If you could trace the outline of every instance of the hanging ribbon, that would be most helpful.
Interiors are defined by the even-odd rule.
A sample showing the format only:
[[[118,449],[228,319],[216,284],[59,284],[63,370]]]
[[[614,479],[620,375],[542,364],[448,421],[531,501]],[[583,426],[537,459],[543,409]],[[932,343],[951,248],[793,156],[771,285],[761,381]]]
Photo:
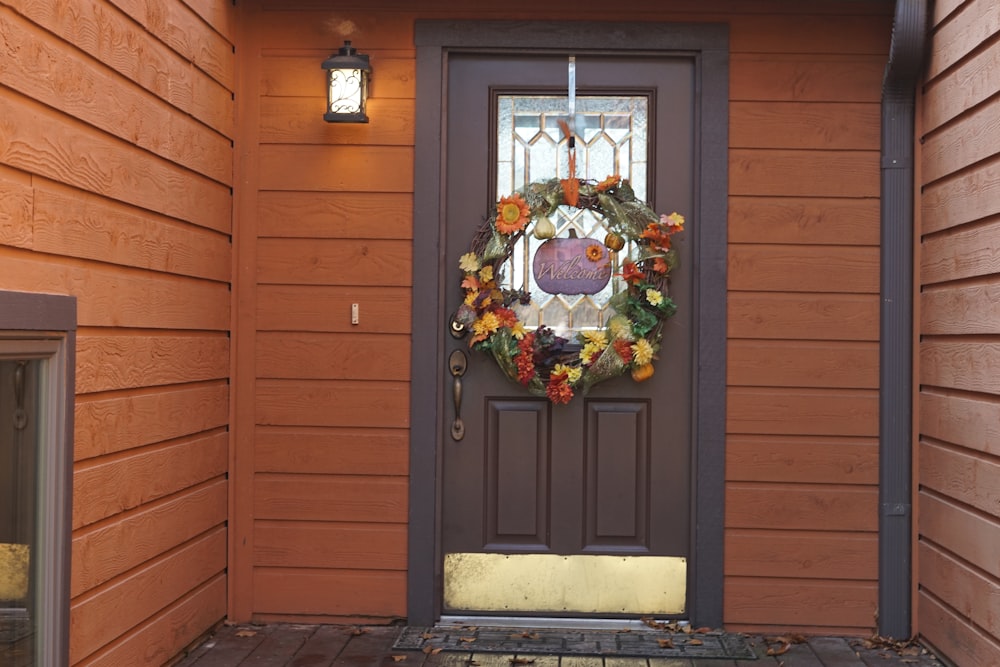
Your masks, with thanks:
[[[564,202],[568,205],[573,207],[577,205],[579,197],[579,181],[576,177],[575,125],[576,107],[576,67],[575,56],[569,56],[568,61],[568,114],[569,122],[560,120],[559,125],[567,141],[568,153],[568,178],[560,180],[564,195]]]

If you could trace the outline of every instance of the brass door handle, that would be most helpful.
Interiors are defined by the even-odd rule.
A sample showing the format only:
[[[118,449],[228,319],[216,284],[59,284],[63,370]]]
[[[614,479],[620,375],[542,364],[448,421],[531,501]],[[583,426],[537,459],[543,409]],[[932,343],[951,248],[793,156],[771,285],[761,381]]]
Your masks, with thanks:
[[[453,440],[458,441],[463,439],[465,432],[464,424],[461,418],[461,407],[463,387],[462,378],[466,371],[467,367],[467,358],[464,352],[459,349],[455,349],[451,354],[449,358],[449,370],[453,378],[453,394],[455,414],[455,418],[452,424],[451,433]]]

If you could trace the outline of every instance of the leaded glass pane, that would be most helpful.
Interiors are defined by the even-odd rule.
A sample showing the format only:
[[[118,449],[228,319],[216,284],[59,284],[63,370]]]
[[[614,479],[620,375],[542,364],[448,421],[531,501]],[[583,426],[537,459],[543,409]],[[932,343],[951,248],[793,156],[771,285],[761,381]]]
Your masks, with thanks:
[[[647,200],[648,121],[649,101],[646,96],[577,96],[574,128],[577,177],[599,181],[615,173],[630,181],[637,198]],[[498,97],[497,172],[497,195],[504,196],[538,180],[569,177],[568,145],[559,124],[560,120],[568,123],[568,97],[553,95],[506,95]],[[545,325],[561,331],[603,326],[609,314],[608,300],[622,287],[615,278],[601,292],[591,295],[551,295],[539,289],[532,276],[531,260],[541,242],[529,234],[518,243],[504,271],[507,287],[528,290],[533,303],[517,313],[529,328]],[[577,236],[602,240],[607,231],[601,220],[590,211],[561,206],[551,218],[557,229],[557,237],[567,237],[572,229]],[[613,267],[614,273],[620,270],[616,257]]]

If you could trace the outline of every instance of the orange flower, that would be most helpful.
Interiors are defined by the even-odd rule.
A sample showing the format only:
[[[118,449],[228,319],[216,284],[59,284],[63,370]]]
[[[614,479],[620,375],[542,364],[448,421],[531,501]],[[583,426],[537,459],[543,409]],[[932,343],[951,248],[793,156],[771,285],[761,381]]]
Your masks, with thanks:
[[[497,217],[495,222],[496,230],[503,234],[511,234],[521,230],[527,225],[531,214],[530,208],[527,203],[520,195],[516,193],[507,197],[502,197],[497,205]]]
[[[625,262],[623,266],[622,273],[614,275],[621,278],[628,283],[633,284],[642,280],[645,278],[645,274],[637,268],[636,264],[632,262]]]
[[[546,393],[551,402],[555,404],[568,404],[574,395],[573,391],[568,382],[568,377],[565,372],[560,374],[554,374],[550,376],[550,380],[546,387]]]
[[[599,245],[594,244],[587,247],[586,250],[586,256],[588,260],[592,262],[596,262],[602,259],[604,255],[603,248]]]
[[[609,176],[595,186],[598,192],[602,192],[610,189],[618,185],[621,179],[620,175],[613,175]]]

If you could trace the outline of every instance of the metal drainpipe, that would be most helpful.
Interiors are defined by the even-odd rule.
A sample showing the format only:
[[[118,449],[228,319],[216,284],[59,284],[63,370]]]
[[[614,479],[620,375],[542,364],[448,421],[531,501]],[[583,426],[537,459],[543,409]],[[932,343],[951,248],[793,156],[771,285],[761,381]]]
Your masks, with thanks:
[[[879,448],[879,553],[878,631],[881,636],[903,639],[911,636],[912,504],[911,473],[913,277],[914,124],[915,90],[921,76],[927,17],[926,0],[897,0],[888,62],[885,70],[882,93],[881,154],[881,260]]]

